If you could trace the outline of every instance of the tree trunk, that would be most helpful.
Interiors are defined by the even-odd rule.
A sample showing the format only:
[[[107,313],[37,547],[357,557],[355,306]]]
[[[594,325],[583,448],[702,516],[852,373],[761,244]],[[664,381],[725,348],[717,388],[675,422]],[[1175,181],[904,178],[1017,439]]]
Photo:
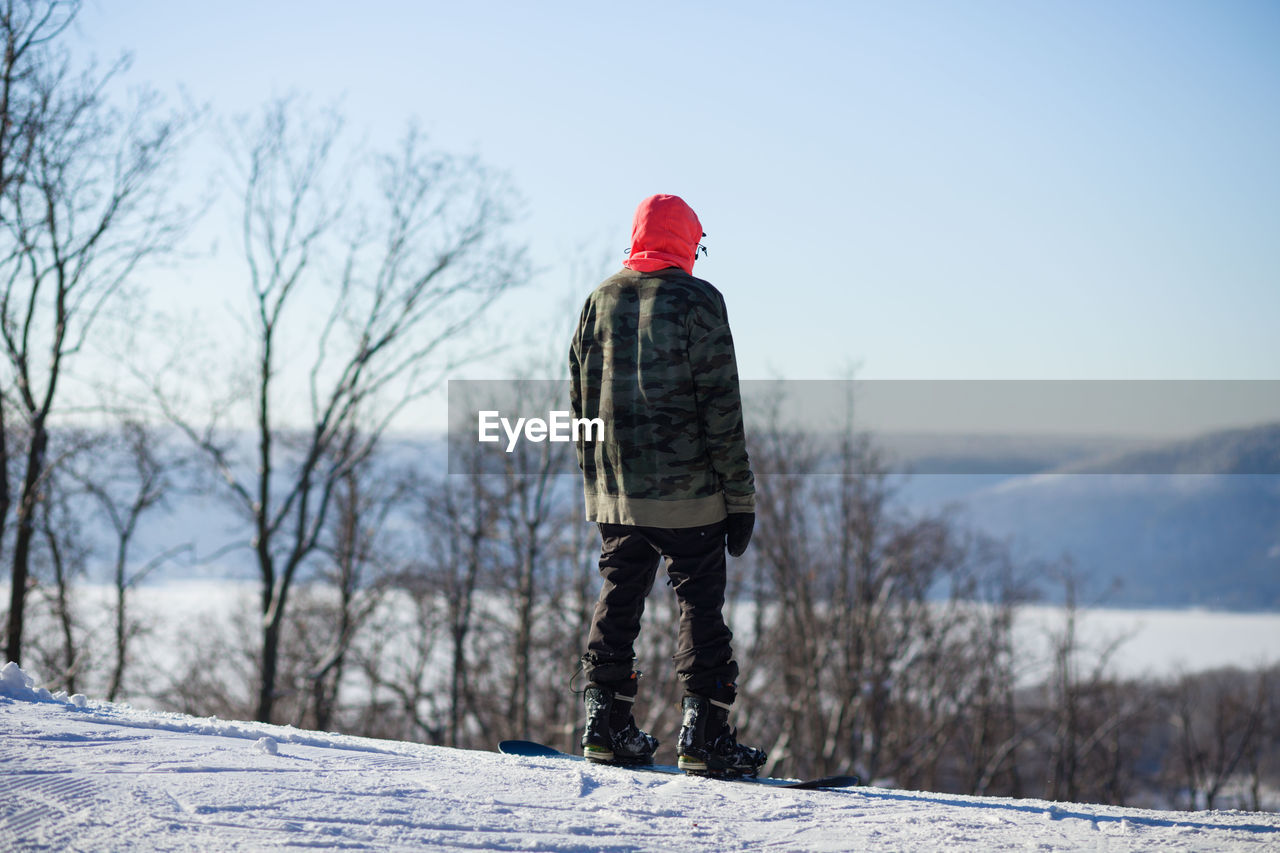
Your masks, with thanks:
[[[280,620],[278,615],[283,609],[278,607],[273,615],[269,608],[264,614],[263,621],[262,662],[257,709],[254,720],[270,724],[274,707],[275,691],[278,663],[280,632]]]
[[[11,493],[7,474],[9,467],[8,424],[5,414],[5,404],[0,398],[0,472],[6,472],[0,479],[0,532],[6,528],[9,512],[11,508]],[[3,544],[0,540],[0,558],[2,558]]]
[[[9,661],[21,664],[26,595],[29,582],[29,570],[31,546],[35,532],[35,516],[47,447],[48,435],[42,418],[37,418],[33,424],[31,442],[27,455],[25,475],[17,519],[17,528],[11,576],[11,589],[7,646],[6,656]]]
[[[107,694],[108,701],[116,701],[122,686],[127,657],[128,633],[128,626],[126,606],[127,590],[126,568],[127,562],[127,540],[123,536],[117,551],[115,582],[117,599],[114,623],[115,643],[115,661]]]

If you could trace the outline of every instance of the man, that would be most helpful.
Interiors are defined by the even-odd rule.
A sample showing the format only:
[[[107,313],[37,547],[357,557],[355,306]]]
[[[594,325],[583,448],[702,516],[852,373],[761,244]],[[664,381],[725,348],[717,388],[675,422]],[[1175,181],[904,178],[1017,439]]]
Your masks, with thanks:
[[[599,567],[604,579],[582,663],[587,679],[584,757],[606,763],[649,763],[659,742],[636,726],[631,710],[637,691],[633,646],[661,556],[681,607],[676,668],[684,689],[682,726],[677,750],[680,768],[692,773],[753,776],[766,759],[763,751],[739,745],[727,719],[736,694],[737,666],[722,613],[726,580],[726,548],[736,558],[746,549],[754,523],[754,483],[746,449],[735,356],[723,297],[712,285],[691,275],[703,230],[695,213],[679,196],[654,195],[641,202],[634,217],[629,256],[622,269],[588,296],[570,350],[571,400],[574,417],[599,418],[605,423],[603,440],[578,442],[578,460],[583,473],[587,520],[597,522],[603,539]]]

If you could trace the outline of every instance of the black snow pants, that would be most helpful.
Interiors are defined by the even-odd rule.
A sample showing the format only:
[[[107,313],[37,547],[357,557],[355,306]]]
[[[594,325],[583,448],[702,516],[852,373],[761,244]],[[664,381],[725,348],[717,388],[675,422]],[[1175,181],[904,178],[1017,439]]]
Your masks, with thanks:
[[[603,579],[583,661],[588,680],[622,694],[635,696],[636,684],[632,676],[634,656],[633,644],[639,632],[645,601],[654,583],[661,557],[666,557],[668,581],[677,594],[680,613],[677,651],[674,657],[677,672],[686,692],[730,703],[735,699],[738,670],[731,648],[732,635],[722,614],[726,583],[725,521],[710,525],[679,529],[600,524],[602,544],[599,566]]]

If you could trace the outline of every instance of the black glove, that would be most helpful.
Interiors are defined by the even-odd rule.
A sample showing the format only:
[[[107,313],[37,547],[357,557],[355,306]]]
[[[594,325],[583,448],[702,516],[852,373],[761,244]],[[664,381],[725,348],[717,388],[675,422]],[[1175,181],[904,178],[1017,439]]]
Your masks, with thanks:
[[[740,557],[745,551],[751,538],[754,525],[755,515],[752,511],[745,513],[729,513],[727,519],[727,549],[729,554],[734,557]]]

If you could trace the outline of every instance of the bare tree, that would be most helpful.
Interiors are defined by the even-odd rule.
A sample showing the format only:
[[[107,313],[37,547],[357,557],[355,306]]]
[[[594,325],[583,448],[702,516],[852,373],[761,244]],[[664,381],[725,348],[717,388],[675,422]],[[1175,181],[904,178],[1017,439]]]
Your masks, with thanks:
[[[956,664],[969,674],[970,691],[960,699],[955,745],[960,790],[970,794],[984,795],[998,786],[1012,796],[1021,796],[1022,787],[1017,751],[1030,734],[1019,726],[1015,689],[1018,670],[1015,661],[1013,630],[1019,607],[1036,596],[1034,588],[1020,573],[1010,555],[1008,544],[975,534],[970,544],[970,558],[976,565],[972,628],[963,660]]]
[[[144,259],[171,248],[186,221],[185,213],[171,204],[163,178],[190,120],[163,112],[157,97],[145,92],[126,113],[111,106],[105,88],[125,69],[124,61],[101,73],[93,69],[77,75],[67,54],[54,44],[78,11],[79,3],[33,2],[7,3],[0,11],[0,35],[7,47],[0,73],[0,259],[0,333],[7,376],[3,386],[7,404],[24,425],[25,448],[0,448],[19,457],[16,528],[13,548],[7,654],[12,661],[21,659],[24,609],[40,502],[49,468],[50,429],[62,403],[62,381],[68,364],[84,349],[99,316]]]
[[[50,684],[69,693],[77,692],[90,666],[91,651],[85,639],[86,626],[75,598],[75,581],[85,574],[91,547],[80,526],[73,521],[75,515],[70,490],[51,485],[57,477],[49,476],[51,487],[37,506],[36,527],[46,547],[34,564],[47,563],[46,572],[50,582],[34,587],[42,593],[56,629],[56,643],[53,637],[43,637],[41,642],[34,644],[35,657],[42,669],[51,675]]]
[[[444,638],[442,597],[424,581],[423,576],[411,571],[396,579],[378,611],[370,618],[365,632],[366,640],[354,650],[354,660],[368,685],[367,696],[357,731],[372,736],[396,738],[447,745],[452,739],[447,729],[449,698],[447,690],[441,691],[436,677],[437,650]]]
[[[219,474],[232,501],[252,527],[252,547],[261,585],[261,670],[256,718],[270,720],[276,697],[281,636],[292,586],[316,555],[339,489],[350,471],[372,455],[388,424],[407,406],[433,388],[451,365],[444,352],[522,272],[522,254],[505,244],[502,232],[510,217],[510,197],[503,183],[475,163],[424,151],[421,137],[410,129],[398,151],[368,163],[380,193],[372,209],[360,209],[352,175],[367,164],[341,162],[342,123],[335,113],[313,121],[294,100],[272,103],[256,122],[244,122],[231,146],[243,195],[242,235],[252,301],[248,326],[254,354],[247,394],[255,445],[248,460],[237,454],[233,435],[221,433],[215,420],[199,425],[163,400],[170,417],[185,430]],[[286,372],[301,369],[301,382],[285,383]]]
[[[113,536],[110,564],[114,598],[111,608],[113,659],[106,690],[107,699],[114,702],[123,691],[132,643],[142,627],[131,614],[129,604],[131,593],[155,570],[193,547],[189,544],[178,544],[151,555],[142,564],[136,564],[133,555],[140,526],[147,515],[162,506],[173,486],[170,478],[181,462],[170,457],[164,440],[155,427],[134,419],[124,419],[119,425],[119,433],[114,442],[108,442],[105,436],[98,437],[98,450],[86,461],[84,453],[66,467],[68,475],[107,521]]]
[[[11,2],[0,5],[0,35],[4,40],[3,56],[0,60],[0,227],[8,227],[9,207],[2,201],[9,197],[10,189],[25,180],[29,166],[38,108],[33,85],[35,76],[48,59],[47,45],[58,38],[70,23],[79,8],[80,3],[36,2]],[[7,524],[12,504],[12,494],[9,483],[10,439],[10,377],[5,377],[0,389],[0,482],[0,530]],[[21,246],[10,244],[3,250],[6,266],[18,263]],[[22,602],[19,598],[16,618],[21,622]],[[16,590],[26,583],[22,577],[23,584],[13,584]]]
[[[568,457],[555,451],[568,445],[524,441],[505,455],[498,500],[502,513],[497,533],[506,556],[502,579],[511,596],[510,683],[506,720],[511,736],[527,736],[531,729],[531,711],[535,662],[545,641],[535,634],[549,603],[545,587],[554,575],[550,563],[561,552],[559,547],[565,528],[565,509],[569,502],[564,481],[556,476],[573,468],[563,466]],[[513,380],[516,411],[550,411],[565,400],[558,383],[535,380]]]
[[[496,574],[494,530],[498,510],[477,466],[473,476],[437,476],[418,470],[410,500],[415,509],[416,557],[388,578],[386,603],[370,622],[368,640],[360,646],[358,656],[376,706],[384,708],[382,719],[395,718],[394,736],[453,746],[469,746],[481,739],[489,723],[481,718],[494,701],[483,702],[484,657],[475,650],[488,618],[483,612],[483,593]],[[460,447],[457,464],[479,466],[479,456]],[[381,695],[391,695],[392,701],[384,705]]]
[[[128,606],[134,589],[149,573],[191,546],[180,545],[152,555],[144,564],[135,563],[136,537],[142,519],[163,500],[173,463],[166,458],[153,428],[124,421],[117,435],[97,428],[59,429],[54,435],[59,454],[50,460],[37,516],[40,549],[33,550],[32,571],[34,634],[27,640],[27,650],[52,684],[73,693],[89,683],[115,701],[122,691],[133,642],[143,628]],[[100,578],[96,570],[109,565],[114,596],[105,602],[81,594],[77,587],[85,577]],[[114,643],[95,642],[110,635]],[[99,517],[107,523],[105,529],[95,523]],[[46,620],[51,621],[53,630],[46,630]]]
[[[475,447],[458,450],[459,462],[467,466],[466,476],[447,476],[444,483],[431,489],[425,498],[427,545],[423,568],[426,589],[443,598],[443,608],[448,628],[449,652],[449,679],[445,736],[449,745],[456,746],[464,743],[465,719],[475,708],[477,689],[473,674],[473,640],[483,616],[479,612],[481,586],[492,582],[495,550],[494,535],[499,506],[492,493],[492,478],[483,473],[482,458]]]
[[[893,503],[894,485],[885,461],[866,435],[855,430],[851,406],[830,441],[798,432],[773,417],[752,434],[752,458],[760,486],[757,505],[761,523],[750,554],[757,565],[755,643],[749,654],[750,670],[762,664],[775,676],[768,689],[742,704],[765,711],[777,731],[766,770],[806,774],[855,767],[872,779],[884,774],[916,775],[936,760],[955,706],[946,700],[948,681],[927,682],[954,676],[943,663],[960,637],[964,613],[959,604],[960,588],[953,588],[951,605],[938,608],[931,599],[957,580],[962,555],[946,517],[914,516]],[[921,728],[920,701],[934,702],[928,727]],[[780,411],[784,401],[775,401],[772,411]]]
[[[1276,770],[1280,770],[1280,666],[1273,665],[1259,669],[1257,675],[1259,683],[1261,718],[1258,736],[1253,739],[1252,749],[1247,750],[1243,762],[1248,773],[1249,799],[1245,807],[1256,812],[1263,809],[1262,793],[1264,782],[1269,780],[1275,782]]]
[[[1271,702],[1265,670],[1247,673],[1233,668],[1181,677],[1170,692],[1170,709],[1175,735],[1175,747],[1190,808],[1214,809],[1227,784],[1246,768],[1256,778],[1252,765],[1259,763],[1259,747],[1265,738],[1266,714]]]
[[[405,583],[437,596],[447,638],[449,666],[441,685],[444,696],[441,725],[444,741],[450,745],[487,746],[500,736],[526,736],[546,729],[550,718],[561,722],[566,705],[560,692],[545,689],[547,669],[574,659],[563,656],[562,603],[554,597],[566,550],[567,515],[573,506],[567,487],[573,481],[555,476],[568,456],[556,454],[549,443],[522,443],[509,453],[488,453],[468,430],[451,433],[451,473],[441,479],[426,479],[421,486],[424,543],[420,562]],[[530,411],[554,407],[556,382],[517,380],[504,385],[501,401],[486,402],[478,408]]]
[[[299,684],[294,724],[327,730],[334,724],[342,683],[352,656],[354,644],[370,618],[381,606],[393,577],[402,572],[408,557],[397,553],[397,540],[389,522],[406,508],[409,481],[400,469],[406,449],[392,455],[384,444],[383,452],[347,469],[336,490],[329,531],[320,549],[324,559],[313,584],[309,584],[303,610],[291,624],[303,643],[303,683]],[[349,442],[360,438],[351,434]]]
[[[1132,693],[1108,674],[1112,660],[1127,639],[1125,635],[1098,639],[1092,646],[1081,638],[1080,577],[1069,561],[1049,573],[1064,585],[1063,624],[1049,636],[1053,671],[1045,686],[1043,713],[1047,731],[1048,760],[1046,794],[1049,799],[1077,801],[1085,796],[1105,800],[1120,797],[1128,756],[1122,745],[1127,731],[1145,712],[1144,706],[1125,701]]]
[[[32,139],[38,131],[39,111],[33,83],[40,71],[50,60],[48,46],[62,35],[77,14],[82,4],[77,0],[67,2],[60,0],[6,0],[0,7],[0,33],[4,40],[4,51],[0,63],[0,196],[5,196],[11,185],[24,181],[32,153]]]

